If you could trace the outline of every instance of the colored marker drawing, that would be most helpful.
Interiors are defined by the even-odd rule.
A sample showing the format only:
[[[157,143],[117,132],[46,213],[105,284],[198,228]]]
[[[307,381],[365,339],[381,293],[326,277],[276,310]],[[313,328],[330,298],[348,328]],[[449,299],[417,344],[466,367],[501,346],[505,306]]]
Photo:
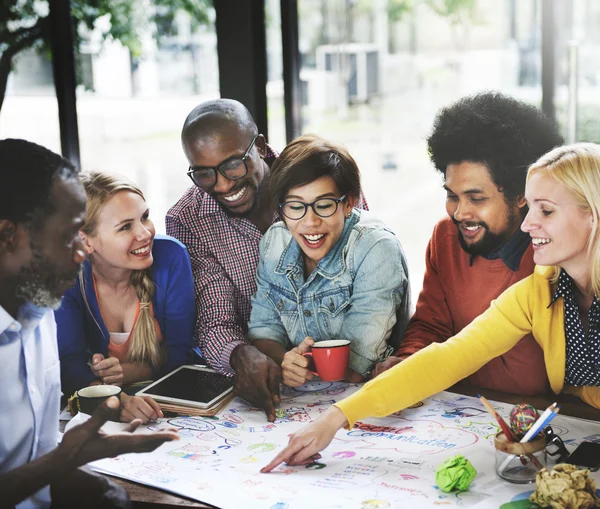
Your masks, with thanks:
[[[448,426],[432,420],[413,420],[399,417],[394,424],[403,423],[403,427],[381,425],[359,422],[353,430],[346,432],[344,437],[336,437],[340,442],[352,443],[353,447],[363,450],[392,450],[403,454],[424,455],[433,455],[450,451],[458,451],[467,448],[477,442],[479,438],[476,434],[469,430]]]
[[[484,422],[479,422],[469,421],[465,423],[463,422],[457,424],[458,428],[466,429],[480,437],[484,438],[486,440],[492,438],[500,431],[500,427],[496,422],[492,421]]]
[[[281,388],[282,401],[277,409],[275,423],[267,422],[263,411],[249,407],[245,401],[236,398],[215,418],[193,417],[177,417],[142,426],[136,432],[149,432],[171,426],[179,429],[180,440],[164,444],[153,453],[125,455],[92,463],[91,467],[101,472],[159,488],[224,509],[381,509],[443,507],[496,508],[523,490],[502,481],[495,475],[493,439],[498,427],[489,417],[478,399],[449,393],[441,393],[417,406],[381,419],[363,419],[351,430],[340,430],[329,447],[321,452],[322,457],[302,466],[279,465],[271,474],[260,474],[259,470],[286,446],[291,435],[316,418],[331,405],[355,392],[359,386],[342,382],[311,382],[299,388]],[[437,488],[435,478],[436,466],[458,453],[468,458],[479,473],[468,493],[446,494]],[[552,423],[553,428],[568,444],[600,439],[600,424],[559,416]],[[512,405],[493,403],[501,415],[509,415]],[[600,471],[591,475],[600,483]]]

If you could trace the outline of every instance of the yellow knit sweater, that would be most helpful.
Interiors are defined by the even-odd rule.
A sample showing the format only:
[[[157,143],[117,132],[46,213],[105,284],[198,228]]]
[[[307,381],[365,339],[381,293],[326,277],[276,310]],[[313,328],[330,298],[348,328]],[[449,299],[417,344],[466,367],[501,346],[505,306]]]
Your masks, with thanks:
[[[434,343],[420,351],[366,384],[362,389],[335,405],[343,411],[351,428],[357,420],[371,416],[381,417],[396,412],[425,398],[444,390],[470,375],[490,360],[508,351],[525,335],[531,332],[544,351],[544,361],[552,390],[557,394],[563,391],[577,395],[593,407],[600,408],[600,387],[590,386],[580,387],[564,386],[566,352],[563,299],[558,299],[549,307],[556,285],[550,283],[552,268],[538,266],[532,275],[510,287],[491,303],[490,308],[455,336],[442,343]]]

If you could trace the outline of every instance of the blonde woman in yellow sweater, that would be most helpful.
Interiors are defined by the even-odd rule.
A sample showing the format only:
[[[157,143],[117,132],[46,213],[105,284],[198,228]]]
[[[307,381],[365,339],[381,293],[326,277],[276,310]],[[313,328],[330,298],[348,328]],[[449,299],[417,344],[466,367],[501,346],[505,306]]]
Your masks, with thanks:
[[[600,297],[600,144],[581,143],[557,148],[543,156],[529,168],[525,196],[530,209],[521,227],[532,237],[536,269],[532,275],[509,288],[480,316],[458,334],[444,343],[435,343],[408,358],[368,383],[360,390],[333,406],[307,427],[292,435],[288,446],[261,472],[268,472],[283,462],[293,465],[301,463],[327,446],[341,427],[351,429],[359,419],[389,415],[447,388],[473,373],[490,360],[508,351],[526,334],[531,333],[543,349],[546,368],[552,390],[556,393],[566,392],[577,395],[593,407],[600,408]]]

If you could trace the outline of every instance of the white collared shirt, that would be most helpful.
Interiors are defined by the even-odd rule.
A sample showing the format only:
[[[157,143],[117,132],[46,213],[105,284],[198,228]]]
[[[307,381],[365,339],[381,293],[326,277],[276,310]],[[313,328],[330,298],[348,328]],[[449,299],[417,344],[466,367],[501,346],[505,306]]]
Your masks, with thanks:
[[[0,399],[0,472],[10,471],[43,455],[55,448],[59,440],[60,380],[60,366],[58,354],[54,316],[50,309],[37,307],[31,304],[24,304],[19,310],[16,320],[0,305],[0,385],[2,392]],[[17,505],[17,509],[45,508],[50,506],[50,490],[47,486],[28,499]]]

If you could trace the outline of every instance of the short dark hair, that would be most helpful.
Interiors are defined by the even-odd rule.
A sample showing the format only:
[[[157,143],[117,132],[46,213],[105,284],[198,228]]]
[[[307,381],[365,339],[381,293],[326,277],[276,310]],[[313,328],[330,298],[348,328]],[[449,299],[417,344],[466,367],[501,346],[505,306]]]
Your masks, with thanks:
[[[243,132],[247,132],[252,136],[259,135],[257,126],[252,116],[247,108],[241,102],[231,99],[216,99],[203,102],[197,106],[189,113],[184,122],[181,135],[183,142],[195,138],[214,135],[215,131],[229,130],[232,125],[237,125]]]
[[[355,161],[344,146],[310,134],[301,136],[288,144],[275,161],[271,169],[270,184],[271,197],[275,206],[282,203],[291,188],[307,184],[324,176],[330,176],[334,181],[340,193],[359,198],[361,193],[360,172]]]
[[[37,144],[21,139],[5,139],[0,141],[0,218],[10,220],[17,223],[35,224],[40,217],[45,217],[50,210],[50,194],[52,186],[57,178],[68,178],[77,176],[78,171],[73,164],[63,157]]]
[[[448,165],[468,161],[483,164],[489,168],[493,180],[509,202],[524,194],[527,167],[541,156],[555,147],[563,144],[563,140],[553,123],[535,107],[497,92],[486,92],[460,99],[453,104],[440,110],[435,119],[432,132],[427,139],[429,156],[436,169],[445,176]]]

